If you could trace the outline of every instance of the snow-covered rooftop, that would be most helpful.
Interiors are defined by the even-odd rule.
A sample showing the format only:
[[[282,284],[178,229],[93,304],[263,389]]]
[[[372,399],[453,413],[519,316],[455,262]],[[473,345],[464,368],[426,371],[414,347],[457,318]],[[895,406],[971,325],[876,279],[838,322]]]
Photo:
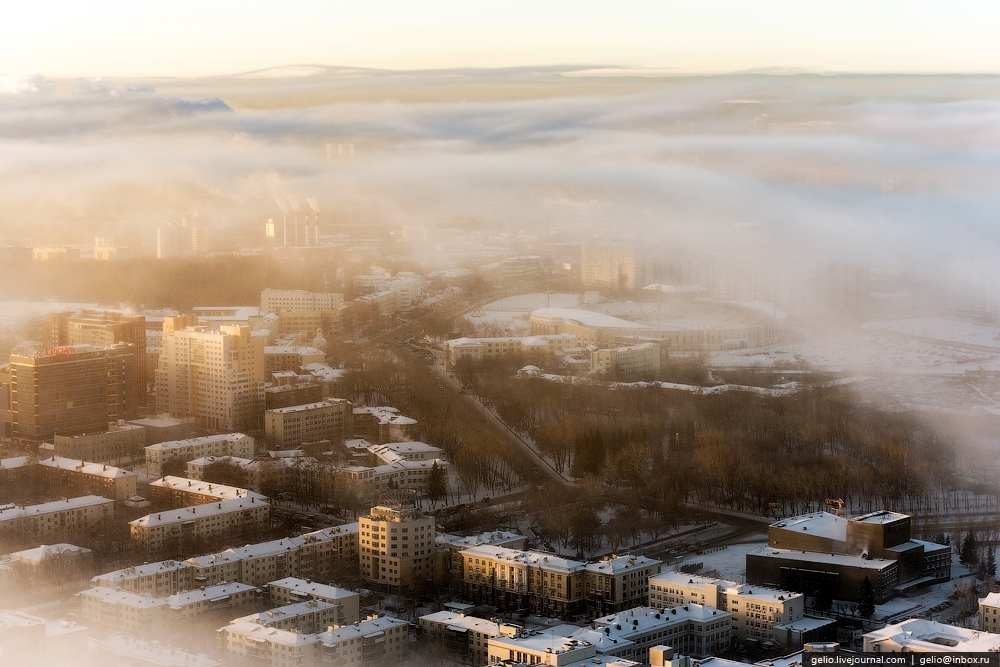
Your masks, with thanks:
[[[771,524],[774,528],[782,528],[787,530],[806,531],[811,534],[837,541],[846,542],[847,536],[847,519],[827,512],[817,512],[788,518]]]

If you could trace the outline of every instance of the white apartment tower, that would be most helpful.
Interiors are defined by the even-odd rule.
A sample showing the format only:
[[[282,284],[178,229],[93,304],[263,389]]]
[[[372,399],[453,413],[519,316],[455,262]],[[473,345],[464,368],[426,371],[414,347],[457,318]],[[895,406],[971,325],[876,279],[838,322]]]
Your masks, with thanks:
[[[191,319],[183,317],[166,317],[164,323],[164,335],[156,376],[158,410],[180,418],[193,417],[201,426],[221,430],[246,430],[260,427],[263,413],[265,368],[263,339],[253,337],[249,326],[222,326],[217,330],[202,326],[185,326]]]

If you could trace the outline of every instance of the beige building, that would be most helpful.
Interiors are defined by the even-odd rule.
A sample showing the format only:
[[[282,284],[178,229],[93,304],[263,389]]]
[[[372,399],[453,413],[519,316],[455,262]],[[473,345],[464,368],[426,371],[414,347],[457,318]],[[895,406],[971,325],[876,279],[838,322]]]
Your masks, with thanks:
[[[439,551],[446,554],[444,568],[454,576],[461,580],[464,572],[464,560],[461,552],[469,548],[482,545],[496,546],[519,550],[525,548],[527,540],[525,536],[506,531],[495,531],[473,536],[465,536],[443,533],[438,533],[435,538],[435,543]]]
[[[489,639],[499,636],[515,636],[521,629],[516,626],[498,623],[494,621],[449,611],[442,611],[419,617],[419,625],[424,637],[458,654],[469,665],[484,665],[489,663]]]
[[[197,587],[233,581],[258,587],[284,577],[299,577],[315,579],[329,579],[340,567],[358,568],[358,523],[353,523],[312,532],[300,536],[248,545],[182,561],[170,560],[135,566],[99,575],[92,580],[93,585],[129,591],[155,597],[164,597]]]
[[[404,440],[415,435],[418,423],[415,419],[401,414],[398,409],[386,406],[358,407],[353,408],[354,424],[353,434],[375,443],[381,443]]]
[[[121,501],[136,495],[138,476],[134,473],[107,464],[89,463],[81,460],[52,456],[54,457],[39,460],[37,465],[41,480],[47,487],[69,489],[96,495],[100,495],[115,501]]]
[[[0,506],[0,539],[11,545],[48,544],[63,542],[73,542],[91,537],[101,524],[113,518],[114,501],[103,497],[90,495],[25,507],[9,506]]]
[[[343,294],[326,292],[309,292],[302,290],[282,290],[266,289],[261,292],[261,312],[278,314],[290,311],[330,311],[338,309],[344,305]]]
[[[466,337],[446,341],[444,347],[447,366],[453,367],[460,361],[466,359],[476,361],[495,358],[517,353],[539,358],[548,361],[564,354],[564,350],[580,346],[576,335],[566,333],[519,337],[470,338]]]
[[[147,446],[145,452],[148,475],[157,477],[162,475],[162,465],[168,461],[178,459],[185,462],[207,456],[231,456],[250,459],[254,456],[255,442],[253,438],[242,433],[228,433],[183,440],[163,442]]]
[[[143,454],[145,443],[145,429],[139,425],[121,422],[108,424],[108,431],[103,432],[82,434],[69,436],[56,434],[53,439],[53,443],[44,443],[39,446],[39,456],[55,456],[101,463],[119,462],[127,458],[137,461]]]
[[[989,593],[983,598],[979,599],[979,629],[984,632],[1000,633],[1000,593]]]
[[[730,613],[709,606],[689,604],[661,611],[657,609],[642,606],[622,611],[616,614],[595,619],[590,629],[580,631],[570,636],[589,641],[595,645],[599,654],[605,657],[620,657],[646,665],[650,650],[659,645],[670,645],[677,653],[696,658],[702,658],[729,651],[731,644]]]
[[[174,549],[183,549],[221,537],[231,538],[261,535],[270,525],[270,507],[267,503],[253,497],[228,500],[150,514],[129,523],[134,548],[148,554],[155,554]]]
[[[326,439],[336,442],[342,441],[353,434],[353,404],[345,399],[329,398],[320,402],[265,411],[265,432],[268,442],[275,447],[284,448],[310,442]]]
[[[245,620],[236,621],[219,630],[220,644],[235,662],[270,667],[288,667],[313,664],[333,664],[339,667],[357,667],[379,663],[388,665],[401,664],[408,651],[408,622],[385,617],[362,621],[356,624],[334,628],[318,634],[306,634],[265,626]]]
[[[586,594],[590,610],[596,614],[606,614],[644,605],[647,601],[649,588],[648,584],[650,576],[658,574],[661,569],[662,562],[639,555],[633,556],[613,556],[605,556],[601,561],[585,565]]]
[[[157,410],[178,417],[194,417],[197,424],[213,429],[230,430],[258,428],[260,424],[264,401],[265,361],[263,340],[253,335],[249,325],[222,325],[217,331],[205,326],[184,326],[191,323],[188,317],[168,318],[164,318],[164,336],[156,374]]]
[[[165,599],[146,596],[126,591],[102,587],[95,587],[79,593],[81,616],[89,623],[115,628],[139,635],[148,635],[161,626],[167,618],[169,605]]]
[[[267,497],[255,492],[243,488],[173,476],[166,476],[149,484],[151,502],[159,504],[165,504],[179,507],[209,503],[214,501],[240,499],[248,500],[253,498],[257,502],[267,502]]]
[[[654,342],[646,342],[633,345],[602,349],[595,349],[590,352],[591,367],[590,371],[594,374],[611,376],[623,378],[632,378],[658,375],[660,368],[661,353],[659,344]]]
[[[400,590],[412,589],[432,580],[434,575],[435,533],[434,516],[421,514],[418,508],[401,506],[378,506],[371,509],[368,515],[359,517],[360,563],[361,576],[377,584]]]
[[[249,585],[236,582],[229,582],[172,594],[166,598],[168,618],[172,623],[180,623],[225,610],[230,613],[258,603],[262,595],[261,589]]]
[[[586,611],[586,572],[584,563],[550,554],[480,544],[462,551],[465,596],[473,602],[493,605],[503,609],[527,609],[534,614],[567,618]]]
[[[28,580],[40,583],[66,583],[93,575],[93,565],[94,559],[92,550],[71,544],[61,543],[60,544],[44,545],[30,549],[11,553],[7,556],[7,565],[15,572],[20,572],[27,575]]]
[[[180,591],[189,590],[194,587],[193,569],[189,563],[182,561],[167,560],[139,565],[98,575],[91,580],[93,587],[102,587],[134,593],[148,597],[166,597]]]
[[[358,593],[333,586],[316,583],[310,580],[293,577],[288,577],[270,582],[266,586],[271,604],[286,605],[316,600],[322,601],[337,606],[335,625],[349,625],[360,621],[360,597]]]
[[[296,371],[303,366],[312,363],[325,363],[326,356],[323,351],[315,347],[303,346],[269,345],[264,348],[265,369],[268,377],[275,373],[289,371]]]
[[[265,627],[286,630],[293,630],[299,633],[310,634],[321,632],[328,627],[338,623],[338,619],[342,614],[338,605],[321,600],[316,599],[282,606],[235,619],[232,623],[245,622],[255,623]]]
[[[703,604],[728,611],[731,615],[733,637],[741,641],[751,640],[776,641],[774,626],[795,622],[804,617],[804,595],[797,593],[777,590],[761,586],[737,583],[724,580],[677,572],[664,572],[649,578],[649,606],[659,608],[671,608],[691,603]]]

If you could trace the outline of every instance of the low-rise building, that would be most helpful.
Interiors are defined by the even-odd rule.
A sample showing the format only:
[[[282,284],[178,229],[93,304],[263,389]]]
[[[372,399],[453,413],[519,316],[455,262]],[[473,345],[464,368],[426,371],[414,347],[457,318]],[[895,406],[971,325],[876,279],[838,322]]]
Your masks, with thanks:
[[[70,459],[90,461],[100,463],[121,462],[124,458],[136,461],[142,457],[146,439],[146,431],[141,425],[123,422],[110,423],[106,432],[65,436],[57,434],[53,436],[53,444],[43,443],[39,449],[40,455],[63,457]]]
[[[474,602],[490,604],[502,609],[526,609],[535,614],[568,618],[585,612],[586,604],[586,576],[585,563],[550,554],[485,545],[481,545],[462,550],[465,596]]]
[[[274,409],[265,411],[265,432],[269,445],[280,448],[295,446],[305,442],[312,442],[325,439],[338,442],[353,434],[353,404],[345,399],[329,398],[320,402]]]
[[[149,597],[166,597],[180,591],[189,590],[194,587],[193,568],[188,562],[174,560],[166,560],[157,562],[133,566],[99,575],[90,580],[93,587],[102,587],[134,593]]]
[[[133,546],[142,553],[155,554],[178,550],[183,551],[217,538],[250,537],[263,534],[269,526],[271,506],[252,497],[228,500],[150,514],[129,523]]]
[[[155,503],[180,507],[214,502],[212,501],[243,499],[266,503],[268,499],[263,495],[243,488],[174,476],[167,476],[150,483],[150,499]]]
[[[177,593],[166,598],[169,619],[173,622],[180,622],[223,611],[229,613],[257,603],[261,599],[262,591],[256,587],[236,582],[229,582]]]
[[[649,596],[649,588],[648,584],[650,576],[659,574],[663,562],[639,555],[635,556],[618,556],[612,555],[594,563],[588,563],[585,567],[585,585],[588,605],[593,613],[602,614],[617,612],[646,604]]]
[[[464,560],[461,552],[469,548],[482,545],[496,546],[519,550],[525,548],[527,541],[527,537],[508,531],[494,531],[472,536],[463,536],[445,533],[436,533],[435,543],[439,551],[445,552],[446,556],[444,567],[461,581],[464,571]]]
[[[114,501],[103,497],[90,495],[25,507],[11,506],[0,506],[0,539],[11,545],[22,545],[46,543],[73,542],[91,537],[92,532],[113,516]]]
[[[957,627],[926,619],[911,619],[890,625],[863,635],[863,652],[868,653],[932,653],[936,652],[959,653],[983,653],[1000,651],[1000,635],[967,628]]]
[[[169,606],[165,598],[159,598],[103,587],[95,587],[79,593],[81,616],[90,623],[116,628],[131,633],[142,635],[148,635],[161,626],[167,618]]]
[[[47,667],[54,664],[64,664],[67,656],[74,656],[86,653],[88,646],[88,635],[87,628],[76,623],[63,620],[51,621],[19,611],[0,610],[0,659],[4,664],[19,667]]]
[[[185,462],[205,456],[233,456],[243,458],[254,458],[255,439],[242,433],[227,433],[184,440],[162,442],[144,447],[148,475],[159,477],[163,475],[162,468],[163,464],[174,459],[178,459]]]
[[[386,406],[353,408],[354,427],[353,434],[374,443],[381,443],[404,440],[415,435],[418,424],[417,420],[401,414],[398,409]]]
[[[878,511],[848,519],[825,512],[812,513],[783,519],[770,525],[768,531],[768,548],[755,553],[747,554],[747,582],[756,585],[765,585],[812,595],[822,593],[834,599],[856,601],[865,577],[875,589],[876,602],[881,603],[896,595],[922,586],[951,580],[951,547],[911,538],[910,516],[888,511]]]
[[[53,456],[38,461],[38,470],[43,484],[52,488],[69,488],[95,495],[100,495],[112,500],[121,501],[136,495],[138,476],[134,473],[107,464],[86,462],[81,460]]]
[[[340,607],[336,604],[330,603],[323,600],[314,599],[303,602],[293,603],[235,619],[233,623],[243,621],[256,623],[265,627],[293,631],[306,634],[318,633],[333,625],[338,624],[338,618],[342,616]]]
[[[264,347],[265,372],[269,375],[273,373],[284,371],[294,371],[307,364],[325,362],[325,353],[321,350],[314,347],[302,346],[269,345]]]
[[[515,636],[521,631],[520,627],[450,611],[442,611],[419,617],[419,625],[424,637],[454,652],[468,664],[475,665],[485,665],[489,660],[489,640],[500,635]]]
[[[522,632],[515,636],[499,635],[488,639],[488,654],[490,663],[510,662],[534,665],[546,665],[552,667],[566,667],[570,664],[594,659],[597,654],[596,647],[584,639],[570,638],[547,630],[547,632]]]
[[[270,583],[266,586],[271,604],[286,605],[313,600],[319,600],[338,606],[336,625],[347,625],[358,622],[360,618],[360,595],[352,591],[293,577],[288,577]]]
[[[595,619],[591,628],[574,633],[571,637],[583,639],[594,645],[598,654],[607,657],[620,657],[646,664],[651,647],[666,643],[680,653],[698,658],[715,655],[729,650],[731,642],[731,615],[727,612],[706,605],[688,604],[666,610],[660,610],[649,607],[638,607]]]
[[[338,568],[358,568],[358,523],[353,523],[312,532],[300,536],[259,543],[180,561],[169,560],[126,568],[94,577],[91,584],[157,597],[163,597],[202,586],[213,585],[230,581],[261,587],[267,582],[286,577],[330,578]]]
[[[334,628],[318,634],[321,644],[321,658],[324,663],[337,665],[337,667],[357,667],[379,663],[387,665],[401,665],[409,650],[408,643],[409,623],[395,618],[382,617],[367,620],[354,624]]]
[[[983,598],[979,599],[979,629],[984,632],[1000,633],[1000,593],[989,593]]]
[[[775,626],[795,622],[804,617],[805,598],[802,594],[749,584],[740,584],[726,580],[676,572],[664,572],[651,577],[649,581],[649,606],[660,608],[669,608],[692,603],[707,605],[731,612],[733,637],[741,641],[753,640],[772,641],[781,641],[781,637],[775,635]]]
[[[340,667],[359,667],[376,663],[399,664],[406,655],[409,623],[385,617],[366,620],[350,625],[332,628],[317,634],[306,634],[261,625],[250,621],[238,620],[219,630],[220,644],[235,661],[269,667],[290,667],[294,665],[323,664],[334,664]]]
[[[65,583],[91,576],[93,572],[94,556],[92,550],[71,544],[61,543],[50,545],[43,545],[30,549],[10,553],[6,558],[6,563],[13,571],[25,574],[31,581],[50,583],[56,582]]]

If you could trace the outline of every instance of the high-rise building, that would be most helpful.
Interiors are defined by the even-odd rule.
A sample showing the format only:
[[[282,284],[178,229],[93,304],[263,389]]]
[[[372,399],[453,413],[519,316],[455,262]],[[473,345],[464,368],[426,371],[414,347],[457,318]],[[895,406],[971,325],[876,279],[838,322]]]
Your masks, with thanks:
[[[120,313],[83,310],[76,312],[64,312],[51,314],[48,326],[43,328],[43,338],[46,348],[69,345],[84,344],[99,346],[109,346],[121,343],[133,344],[137,360],[136,371],[140,405],[147,405],[147,386],[148,378],[146,356],[146,333],[144,316],[127,316]]]
[[[201,426],[222,430],[247,430],[261,427],[263,413],[265,369],[263,340],[252,335],[250,326],[222,326],[217,330],[202,326],[185,326],[191,321],[185,317],[164,319],[164,336],[156,374],[157,410],[178,417],[193,417]]]
[[[435,521],[433,516],[422,514],[417,507],[400,504],[373,507],[368,515],[359,517],[360,547],[360,569],[362,577],[378,584],[401,590],[411,590],[418,585],[433,579],[434,574],[435,534]]]
[[[82,344],[55,347],[45,351],[11,354],[9,358],[10,388],[10,405],[13,437],[34,442],[50,440],[55,434],[68,435],[106,431],[109,423],[137,417],[140,403],[136,345],[122,343],[110,346]]]

